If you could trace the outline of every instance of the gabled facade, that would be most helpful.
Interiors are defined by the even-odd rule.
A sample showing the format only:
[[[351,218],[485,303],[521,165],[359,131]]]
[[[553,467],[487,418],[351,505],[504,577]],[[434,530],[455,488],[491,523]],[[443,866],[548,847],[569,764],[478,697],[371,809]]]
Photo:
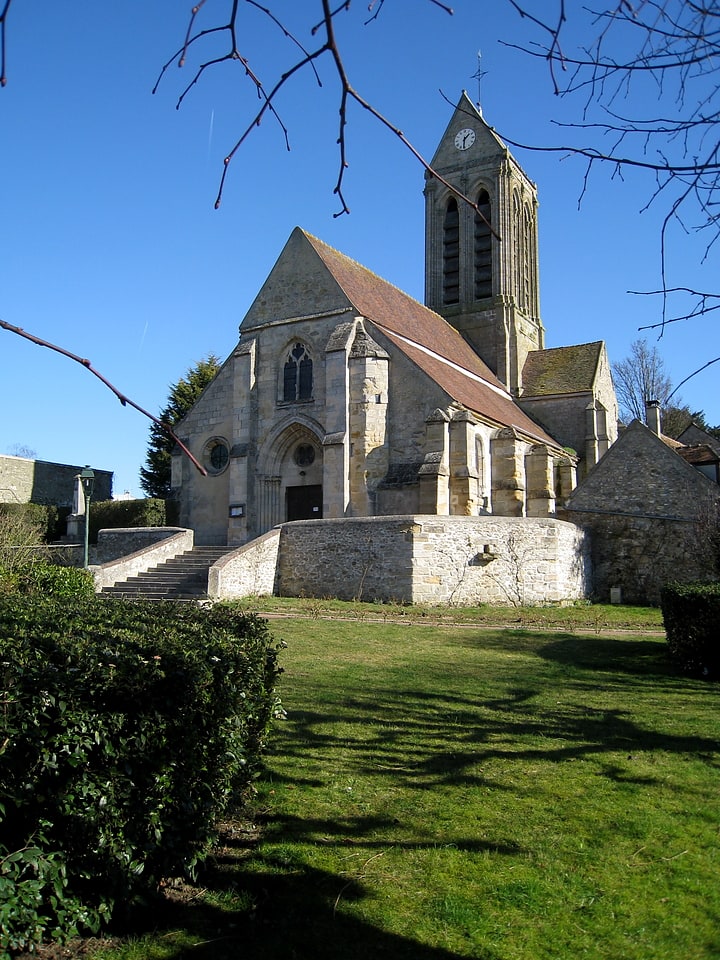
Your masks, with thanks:
[[[580,459],[579,477],[585,476],[615,441],[618,435],[618,407],[605,345],[601,340],[591,343],[529,352],[524,365],[521,394],[518,399],[520,406],[558,440],[565,447],[573,450]]]
[[[179,435],[210,472],[202,478],[180,454],[174,458],[173,486],[181,491],[181,524],[194,528],[199,541],[243,543],[288,520],[408,514],[550,516],[555,512],[555,474],[563,474],[569,492],[575,460],[516,404],[504,386],[450,323],[367,270],[297,227],[242,323],[239,345],[179,428]]]
[[[604,346],[600,343],[546,352],[539,310],[536,189],[464,92],[432,161],[440,177],[426,182],[426,306],[299,228],[295,229],[241,324],[238,345],[177,431],[209,473],[203,478],[179,453],[173,464],[173,484],[180,502],[180,524],[194,528],[197,543],[244,544],[285,521],[416,514],[445,516],[552,517],[575,486],[578,462],[595,462],[614,440],[616,405]],[[477,210],[453,194],[448,183],[472,200]]]
[[[594,587],[597,596],[606,599],[613,588],[620,589],[623,601],[634,603],[658,603],[661,584],[680,579],[686,581],[714,578],[714,560],[705,541],[709,521],[713,523],[720,497],[718,486],[683,459],[678,450],[638,420],[634,420],[620,435],[617,441],[570,496],[563,516],[589,532],[591,537]]]

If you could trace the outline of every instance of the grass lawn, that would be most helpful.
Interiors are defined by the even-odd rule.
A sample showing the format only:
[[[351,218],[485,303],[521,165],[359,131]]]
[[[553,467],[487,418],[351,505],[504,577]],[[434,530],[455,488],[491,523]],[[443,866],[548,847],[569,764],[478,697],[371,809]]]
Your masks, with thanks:
[[[251,823],[227,825],[222,844],[195,890],[181,889],[167,911],[148,918],[154,932],[91,954],[100,960],[169,960],[173,958],[272,960],[366,960],[381,957],[414,960],[551,960],[695,960],[720,957],[719,686],[682,677],[667,663],[664,639],[653,634],[628,636],[503,628],[341,620],[285,619],[274,622],[274,633],[287,641],[281,690],[288,717],[278,725]]]

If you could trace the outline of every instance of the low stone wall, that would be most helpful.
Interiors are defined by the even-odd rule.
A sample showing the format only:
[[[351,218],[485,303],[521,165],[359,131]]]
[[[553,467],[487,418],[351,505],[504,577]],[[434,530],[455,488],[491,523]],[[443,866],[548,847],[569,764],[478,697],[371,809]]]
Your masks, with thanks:
[[[512,603],[517,605],[575,601],[589,596],[591,579],[588,538],[578,526],[554,519],[526,518],[407,516],[305,521],[281,525],[275,593],[288,596],[311,595],[353,599],[440,604]]]
[[[106,564],[116,560],[124,559],[131,554],[135,554],[164,541],[179,534],[193,533],[181,527],[132,527],[128,528],[111,528],[99,530],[97,546],[93,548],[93,561],[98,564]],[[192,542],[190,547],[185,549],[192,549]]]
[[[99,563],[90,567],[95,579],[95,586],[98,593],[104,586],[112,586],[193,548],[194,540],[194,531],[181,528],[120,528],[99,531],[96,557]],[[103,562],[103,558],[110,558]]]
[[[238,597],[271,595],[275,592],[280,536],[280,528],[275,528],[259,538],[241,547],[224,557],[210,568],[208,580],[208,597],[229,599]]]
[[[593,598],[601,602],[608,602],[612,588],[619,588],[622,602],[632,604],[659,604],[661,587],[668,582],[689,582],[717,580],[711,546],[703,538],[703,531],[697,521],[655,517],[568,511],[566,515],[588,531],[592,546],[593,584]]]

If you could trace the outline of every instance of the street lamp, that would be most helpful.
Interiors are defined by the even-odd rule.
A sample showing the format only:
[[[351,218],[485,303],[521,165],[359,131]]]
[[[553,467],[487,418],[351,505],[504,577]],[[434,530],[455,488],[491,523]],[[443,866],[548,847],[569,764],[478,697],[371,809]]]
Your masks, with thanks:
[[[95,480],[95,475],[93,470],[88,465],[80,472],[80,478],[83,490],[85,502],[84,552],[84,568],[88,568],[89,562],[89,534],[90,504],[94,488]]]

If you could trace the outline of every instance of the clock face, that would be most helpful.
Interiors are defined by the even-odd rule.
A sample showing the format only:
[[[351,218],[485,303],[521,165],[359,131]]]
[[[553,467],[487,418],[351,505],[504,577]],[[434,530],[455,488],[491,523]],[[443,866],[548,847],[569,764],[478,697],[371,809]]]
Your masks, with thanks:
[[[463,128],[456,134],[454,142],[457,149],[460,150],[465,150],[470,148],[475,141],[475,132],[470,128]]]

